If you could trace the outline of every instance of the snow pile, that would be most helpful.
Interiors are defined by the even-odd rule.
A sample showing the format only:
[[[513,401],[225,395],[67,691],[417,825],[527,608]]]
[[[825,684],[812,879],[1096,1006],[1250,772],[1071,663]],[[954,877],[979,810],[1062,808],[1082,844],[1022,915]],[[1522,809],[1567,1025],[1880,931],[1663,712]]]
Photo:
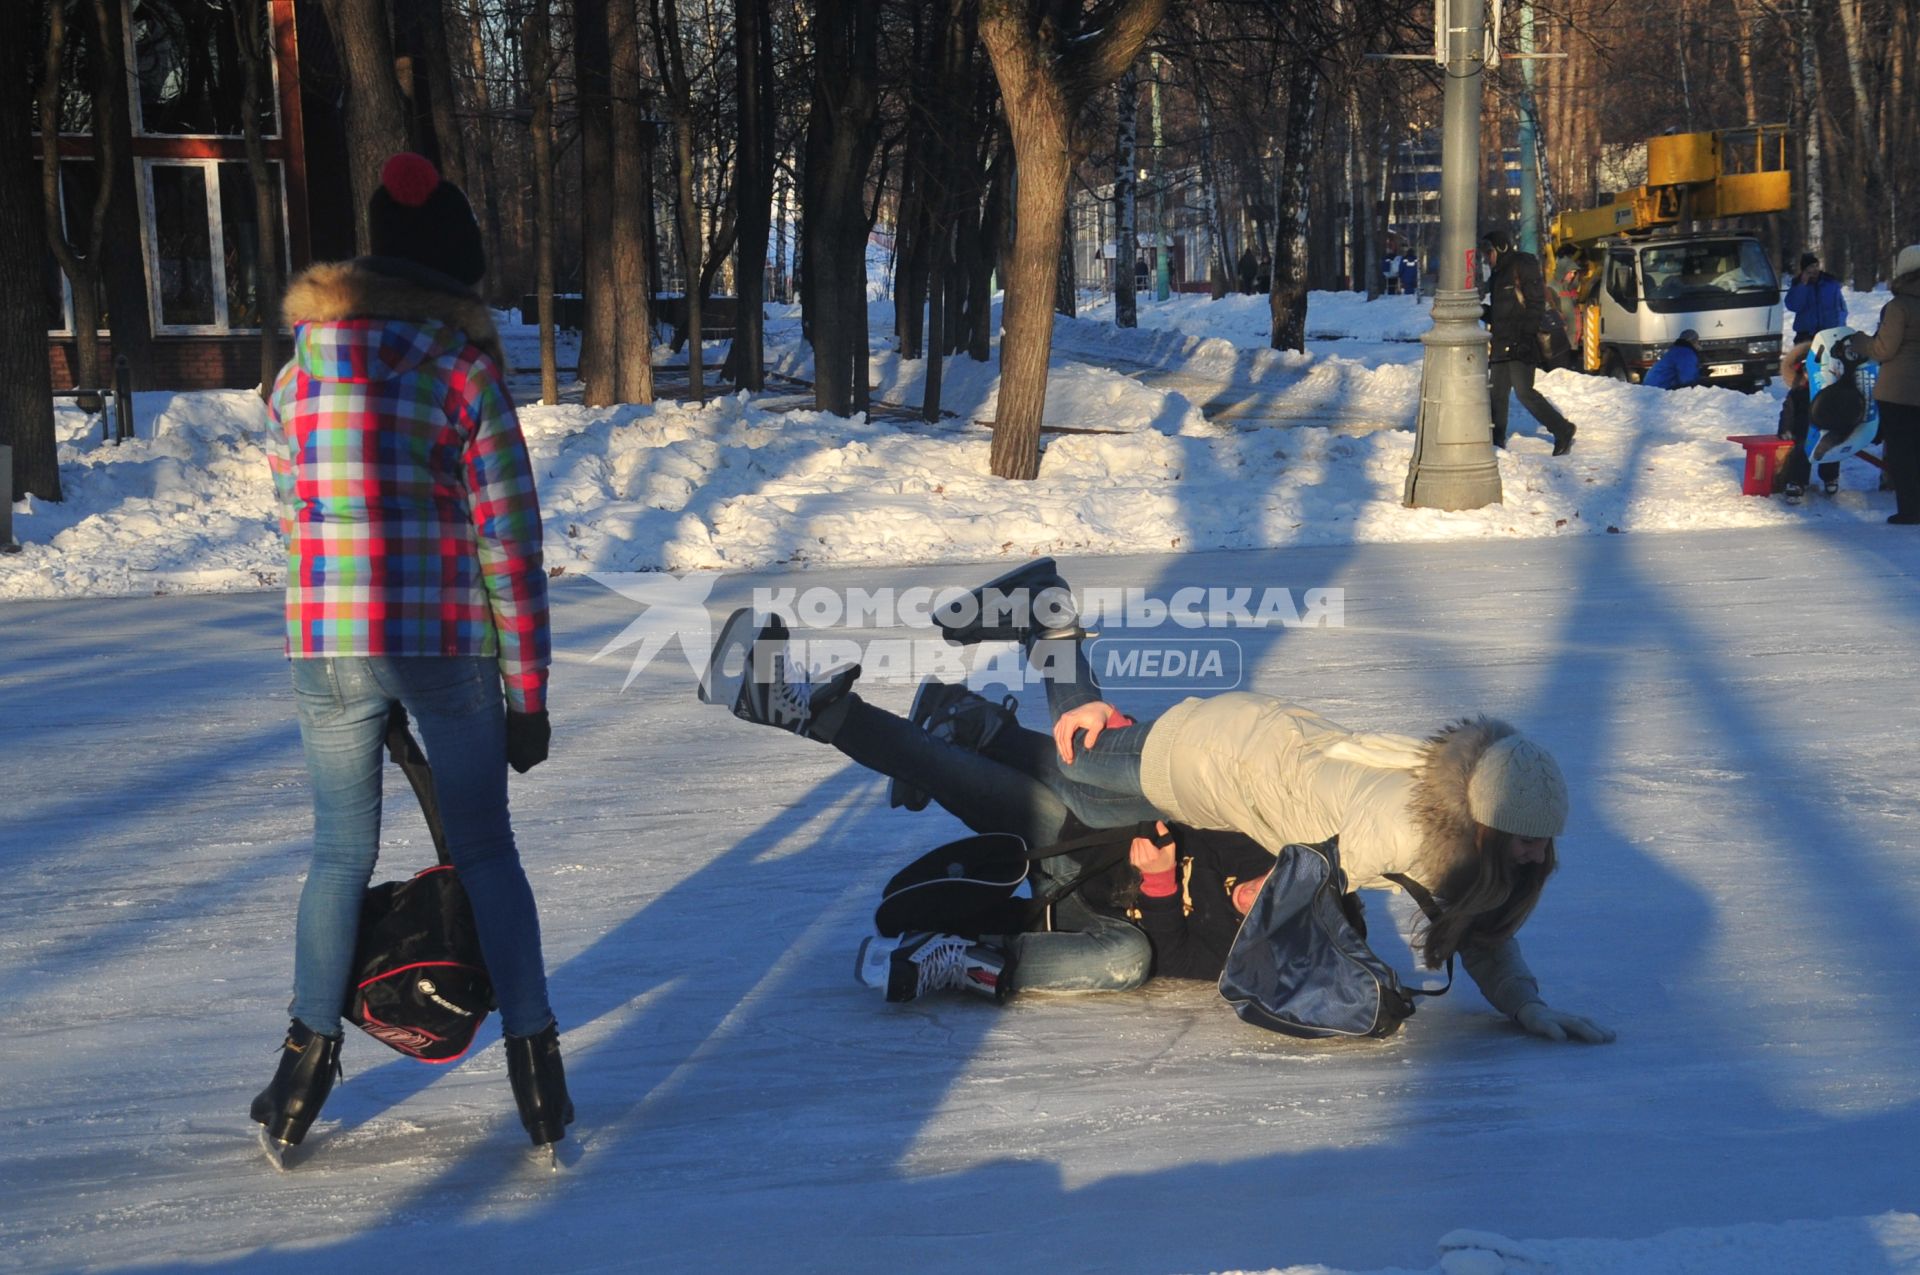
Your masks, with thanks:
[[[1872,1217],[1678,1229],[1643,1239],[1511,1240],[1496,1234],[1467,1230],[1453,1231],[1439,1240],[1440,1261],[1422,1273],[1393,1267],[1375,1275],[1796,1275],[1817,1270],[1825,1275],[1907,1275],[1920,1271],[1920,1218],[1911,1213],[1891,1212]],[[1265,1275],[1360,1275],[1320,1265],[1279,1267]]]
[[[1553,460],[1541,431],[1515,406],[1512,449],[1499,458],[1505,503],[1461,514],[1401,507],[1419,389],[1419,345],[1317,344],[1305,354],[1235,346],[1229,339],[1169,327],[1122,331],[1096,320],[1062,320],[1046,415],[1049,425],[1093,432],[1048,434],[1039,479],[1009,484],[988,473],[997,365],[947,360],[944,421],[847,420],[803,410],[782,415],[739,397],[640,408],[528,407],[522,412],[548,520],[549,565],[569,570],[738,569],[777,563],[928,563],[1060,552],[1084,554],[1799,524],[1803,520],[1877,523],[1892,506],[1863,462],[1846,465],[1841,495],[1796,508],[1739,494],[1743,455],[1725,437],[1775,431],[1779,392],[1749,396],[1710,387],[1670,393],[1562,371],[1541,376],[1540,389],[1580,427],[1573,455]],[[67,502],[17,506],[16,533],[26,551],[0,560],[0,599],[263,587],[279,582],[283,568],[262,444],[265,413],[249,392],[137,395],[137,439],[116,448],[98,441],[76,409],[59,411]],[[876,399],[917,407],[927,364],[875,353]],[[790,311],[778,317],[769,336],[777,367],[807,371]],[[1870,326],[1872,298],[1855,299],[1855,320]],[[877,304],[874,331],[885,337],[892,307]],[[1184,298],[1169,305],[1182,316],[1207,301]]]

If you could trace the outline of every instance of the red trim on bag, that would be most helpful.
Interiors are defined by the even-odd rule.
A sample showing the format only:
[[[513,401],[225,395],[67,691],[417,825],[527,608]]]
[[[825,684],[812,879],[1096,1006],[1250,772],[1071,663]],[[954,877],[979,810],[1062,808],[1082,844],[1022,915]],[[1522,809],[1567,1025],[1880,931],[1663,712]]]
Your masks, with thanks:
[[[405,1032],[411,1037],[424,1038],[431,1043],[445,1043],[447,1038],[440,1037],[419,1028],[398,1026],[385,1023],[366,1012],[367,1022],[361,1029],[377,1040],[428,1065],[445,1065],[457,1062],[471,1049],[473,1037],[477,1035],[477,1027],[459,1054],[444,1058],[432,1058],[424,1056],[417,1048],[411,1048],[390,1036],[382,1034],[382,1029],[389,1032]]]

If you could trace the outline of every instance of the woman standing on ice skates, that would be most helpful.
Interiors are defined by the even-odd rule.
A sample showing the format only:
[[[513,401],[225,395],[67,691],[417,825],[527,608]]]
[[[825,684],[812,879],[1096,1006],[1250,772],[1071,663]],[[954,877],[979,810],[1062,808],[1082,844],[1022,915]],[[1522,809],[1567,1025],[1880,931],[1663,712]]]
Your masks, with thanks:
[[[472,289],[486,269],[480,234],[466,197],[421,156],[403,153],[387,161],[369,209],[372,257],[313,266],[289,286],[284,307],[296,344],[269,397],[271,467],[289,554],[286,615],[301,734],[314,794],[314,853],[298,911],[290,1025],[278,1069],[250,1112],[280,1149],[300,1143],[330,1092],[336,1073],[361,904],[378,855],[383,738],[392,705],[401,704],[417,725],[431,766],[450,856],[469,900],[503,1023],[510,1081],[523,1123],[536,1146],[559,1141],[572,1117],[545,979],[535,902],[518,856],[508,815],[506,767],[523,772],[547,758],[548,619],[540,511],[524,439],[503,382],[505,363],[488,309]]]

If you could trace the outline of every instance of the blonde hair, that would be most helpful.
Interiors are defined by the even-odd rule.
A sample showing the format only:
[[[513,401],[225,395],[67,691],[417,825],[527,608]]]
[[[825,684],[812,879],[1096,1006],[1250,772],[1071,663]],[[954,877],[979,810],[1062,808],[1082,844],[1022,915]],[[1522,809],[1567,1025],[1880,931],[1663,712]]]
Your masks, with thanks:
[[[1441,884],[1434,892],[1440,915],[1415,923],[1415,947],[1428,968],[1438,968],[1464,946],[1485,946],[1500,942],[1516,933],[1535,907],[1545,883],[1558,864],[1554,841],[1549,837],[1541,862],[1516,864],[1512,855],[1513,835],[1476,823],[1471,856],[1434,874]]]

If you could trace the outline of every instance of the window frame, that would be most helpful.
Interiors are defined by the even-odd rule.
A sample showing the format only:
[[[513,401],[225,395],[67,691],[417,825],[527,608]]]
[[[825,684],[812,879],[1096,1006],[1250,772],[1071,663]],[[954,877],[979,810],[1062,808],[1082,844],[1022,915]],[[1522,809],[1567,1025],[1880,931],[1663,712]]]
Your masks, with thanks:
[[[158,140],[244,140],[245,132],[225,133],[184,133],[148,131],[145,124],[138,72],[138,57],[131,11],[132,0],[118,0],[122,26],[129,110],[133,137],[141,139]],[[265,53],[269,66],[268,96],[271,104],[272,128],[261,133],[262,142],[278,141],[284,137],[281,96],[278,35],[271,4],[266,0],[227,0],[227,5],[238,2],[258,3],[263,11],[267,26],[268,44]]]
[[[202,336],[259,335],[261,327],[235,327],[229,321],[220,166],[226,165],[248,166],[248,160],[229,157],[178,158],[174,157],[141,157],[136,161],[139,168],[138,192],[142,202],[143,244],[147,265],[147,293],[151,330],[155,336]],[[155,208],[152,173],[159,165],[202,169],[206,202],[215,322],[205,325],[165,324],[156,267],[159,256],[157,213]],[[269,158],[268,166],[278,174],[278,209],[280,217],[280,242],[283,248],[290,243],[285,161]],[[282,260],[283,284],[288,263]]]

